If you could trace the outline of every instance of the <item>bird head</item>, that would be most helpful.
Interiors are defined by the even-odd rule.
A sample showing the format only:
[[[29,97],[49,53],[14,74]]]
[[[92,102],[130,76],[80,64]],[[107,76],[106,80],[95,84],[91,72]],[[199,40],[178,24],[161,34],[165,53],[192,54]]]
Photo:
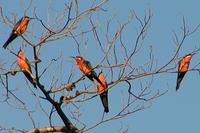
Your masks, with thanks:
[[[192,58],[192,54],[186,54],[188,55],[184,55],[186,56],[184,57],[186,62],[190,62],[190,61]]]
[[[20,50],[18,52],[18,57],[23,58],[25,57],[24,51],[20,48]]]
[[[72,58],[74,58],[77,64],[84,61],[83,57],[79,56],[73,57],[72,55]]]
[[[23,18],[23,22],[24,20],[27,24],[31,19],[34,19],[27,16],[24,16]]]
[[[23,17],[29,19],[31,18],[27,16],[26,16]]]

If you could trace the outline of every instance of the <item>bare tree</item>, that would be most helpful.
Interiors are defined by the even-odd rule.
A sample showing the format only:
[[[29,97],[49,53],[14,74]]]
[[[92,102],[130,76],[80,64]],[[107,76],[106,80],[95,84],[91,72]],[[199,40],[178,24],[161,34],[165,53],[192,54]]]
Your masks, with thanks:
[[[114,16],[101,26],[101,19],[96,19],[95,13],[103,14],[109,12],[104,7],[108,0],[94,1],[84,10],[79,9],[79,5],[82,1],[72,0],[71,2],[67,2],[63,10],[62,14],[57,14],[53,22],[49,22],[44,18],[40,18],[37,9],[33,8],[31,0],[24,14],[32,9],[33,14],[31,22],[25,34],[21,35],[22,44],[16,44],[14,40],[10,47],[4,51],[12,55],[11,59],[4,59],[1,63],[1,72],[0,76],[1,86],[1,102],[20,112],[26,114],[32,125],[32,129],[13,127],[8,127],[0,124],[0,131],[37,133],[40,132],[55,132],[80,133],[88,131],[104,123],[118,119],[122,119],[137,112],[145,109],[151,106],[152,101],[165,94],[168,90],[153,89],[152,85],[155,77],[165,73],[177,73],[177,63],[180,59],[178,55],[180,50],[186,39],[195,33],[199,29],[199,25],[189,28],[186,23],[185,19],[182,19],[181,34],[174,33],[174,43],[176,47],[174,54],[169,56],[169,61],[162,64],[162,66],[158,66],[153,51],[153,46],[150,47],[145,59],[143,63],[136,63],[138,57],[145,47],[145,40],[151,25],[151,21],[153,17],[151,10],[147,11],[144,16],[138,16],[136,12],[132,11],[125,22],[116,21]],[[87,102],[91,102],[96,100],[95,98],[99,95],[96,88],[96,82],[92,82],[86,79],[86,75],[80,73],[73,59],[63,53],[55,54],[55,51],[47,51],[48,55],[44,55],[43,52],[53,45],[58,45],[64,38],[66,51],[73,54],[71,56],[80,55],[89,60],[94,58],[97,63],[91,62],[94,65],[92,69],[97,72],[103,71],[106,76],[108,87],[108,94],[111,98],[110,92],[117,92],[121,104],[117,110],[113,111],[111,107],[109,114],[100,114],[101,118],[94,118],[88,123],[84,116],[89,116],[87,106]],[[21,71],[16,64],[17,53],[20,48],[25,49],[25,53],[30,56],[29,60],[32,60],[31,67],[34,68],[33,74],[36,78],[37,90],[32,86],[29,81],[25,79]],[[3,5],[1,8],[1,16],[0,23],[12,28],[14,24],[18,19],[16,15],[12,17],[7,17],[3,10]],[[131,23],[135,23],[135,27],[136,31],[129,43],[125,39],[127,26]],[[188,71],[199,71],[199,62]],[[39,125],[41,121],[35,117],[35,113],[46,122]],[[190,52],[198,55],[199,47]],[[12,84],[17,84],[15,80],[20,83],[26,82],[18,87]],[[112,26],[112,22],[117,22],[117,27]],[[118,87],[123,87],[123,91],[118,91]],[[94,40],[95,44],[90,44],[90,40]],[[109,100],[110,106],[114,102]],[[58,118],[60,118],[60,122],[57,124]],[[52,17],[51,12],[47,15]],[[71,45],[67,42],[73,42]],[[60,45],[55,47],[59,49]]]

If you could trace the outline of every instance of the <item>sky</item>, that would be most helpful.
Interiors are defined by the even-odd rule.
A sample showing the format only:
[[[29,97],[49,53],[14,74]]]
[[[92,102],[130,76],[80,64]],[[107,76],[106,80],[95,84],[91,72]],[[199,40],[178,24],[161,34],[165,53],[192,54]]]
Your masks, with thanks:
[[[127,128],[129,133],[145,133],[150,132],[161,133],[177,133],[200,132],[199,126],[200,120],[199,114],[200,110],[199,101],[200,101],[199,76],[199,72],[192,71],[187,73],[182,82],[178,92],[175,91],[175,86],[177,75],[176,73],[165,73],[153,76],[153,83],[151,87],[152,93],[156,93],[158,89],[162,92],[167,90],[166,94],[150,102],[146,105],[151,105],[150,108],[145,109],[118,120],[107,122],[89,131],[97,133],[103,132],[120,133]],[[113,18],[110,27],[110,35],[112,35],[119,25],[119,22],[124,23],[130,15],[133,10],[138,16],[142,18],[146,12],[150,10],[153,15],[147,35],[144,42],[144,47],[141,52],[136,58],[133,63],[137,66],[143,63],[148,58],[147,52],[152,45],[157,67],[164,65],[173,55],[176,47],[173,41],[175,31],[180,39],[183,15],[186,21],[186,26],[191,29],[196,25],[200,24],[200,19],[198,16],[200,2],[196,0],[185,1],[179,0],[174,1],[172,0],[165,1],[153,0],[130,0],[118,1],[110,0],[103,8],[107,12],[101,11],[97,12],[91,17],[95,23],[99,24],[99,32],[104,46],[107,45],[104,38],[105,26],[109,19]],[[56,58],[62,55],[63,59],[53,64],[50,70],[45,73],[41,80],[48,88],[53,80],[52,74],[60,78],[56,85],[64,84],[67,80],[71,69],[77,72],[75,77],[79,77],[81,74],[74,65],[70,56],[74,56],[78,54],[76,48],[76,44],[73,39],[66,37],[66,38],[50,43],[43,47],[40,53],[40,58],[42,62],[40,66],[41,71],[45,68],[52,58]],[[47,126],[47,118],[40,110],[38,99],[42,94],[37,90],[31,90],[25,87],[26,83],[22,74],[18,74],[9,78],[11,90],[18,90],[14,93],[26,102],[27,108],[34,111],[33,116],[38,127]],[[32,127],[30,119],[27,119],[27,112],[16,109],[2,102],[0,105],[0,126],[9,127],[14,127],[24,129],[31,129]],[[45,23],[51,23],[55,16],[61,14],[65,6],[66,1],[62,0],[58,2],[45,0],[41,1],[37,0],[33,0],[32,7],[28,10],[27,15],[32,16],[34,7],[38,16],[42,18]],[[89,124],[93,124],[101,119],[103,110],[99,98],[95,98],[82,104],[78,104],[83,114],[80,119]],[[81,54],[96,65],[103,55],[94,55],[99,50],[96,50],[96,41],[89,36],[93,34],[87,34],[86,36],[77,38],[81,46]],[[2,7],[4,15],[12,18],[12,14],[16,15],[18,19],[24,15],[24,11],[29,3],[25,0],[17,0],[13,1],[0,1],[0,6]],[[110,112],[105,117],[111,116],[119,110],[123,100],[122,93],[126,94],[126,90],[124,90],[124,84],[120,84],[113,88],[109,92],[109,98]],[[178,54],[181,57],[199,47],[200,30],[197,30],[194,34],[186,39]],[[133,20],[124,31],[124,41],[131,50],[131,42],[134,41],[136,33],[138,27],[137,23]],[[4,49],[0,49],[0,61],[4,62],[7,68],[16,68],[16,62],[13,66],[16,57]],[[12,29],[7,25],[0,22],[0,45],[4,43]],[[38,36],[42,35],[39,22],[35,21],[29,24],[28,30],[36,31]],[[88,29],[90,26],[87,19],[82,19],[78,25],[79,29],[75,29],[75,32]],[[79,1],[80,12],[91,5],[91,1],[87,0]],[[21,43],[22,45],[22,39],[18,39],[10,45],[17,52]],[[195,54],[190,64],[191,69],[199,62],[199,54]],[[25,48],[27,56],[30,60],[33,60],[31,48],[27,46]],[[51,107],[47,102],[42,100],[41,103],[48,113]],[[66,114],[72,118],[68,110],[77,110],[73,105],[66,106]],[[57,115],[53,115],[54,123],[56,125],[62,124]],[[1,87],[0,95],[2,96],[0,100],[4,100],[5,88]],[[139,79],[132,82],[136,89],[139,85]],[[56,70],[62,62],[62,72]],[[9,100],[14,106],[18,106],[15,101]],[[148,77],[140,81],[150,80],[152,78]],[[34,38],[28,38],[35,43]],[[34,97],[32,91],[37,95]],[[82,83],[77,87],[81,88]],[[173,66],[178,66],[175,62]],[[87,79],[85,82],[90,83]],[[59,14],[52,14],[56,12]],[[25,82],[21,84],[22,80]]]

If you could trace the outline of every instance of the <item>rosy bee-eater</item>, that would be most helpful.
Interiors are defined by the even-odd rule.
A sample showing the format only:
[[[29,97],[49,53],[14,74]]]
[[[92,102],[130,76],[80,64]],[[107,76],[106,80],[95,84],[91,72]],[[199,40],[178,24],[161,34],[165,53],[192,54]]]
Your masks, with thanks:
[[[28,60],[25,56],[24,51],[20,50],[18,53],[17,59],[17,63],[19,67],[26,77],[33,85],[36,89],[36,80],[34,76],[33,77],[32,72],[30,64]]]
[[[3,46],[3,48],[6,48],[14,39],[23,34],[26,30],[29,22],[31,18],[30,18],[26,16],[23,17],[15,24],[13,29],[12,32],[11,32],[9,37]]]
[[[94,71],[92,66],[90,62],[86,60],[82,57],[81,56],[77,56],[75,57],[71,57],[75,59],[76,63],[76,64],[82,73],[86,75],[91,81],[94,81],[94,79],[97,81],[103,86],[103,82],[102,84],[101,82],[98,78],[96,72]]]
[[[104,84],[103,86],[99,83],[97,83],[98,94],[100,95],[101,101],[104,107],[104,112],[108,113],[109,112],[108,101],[108,89],[107,91],[108,87],[107,82],[106,83],[105,74],[104,76],[103,72],[100,72],[98,76],[99,80]]]
[[[180,86],[180,84],[185,75],[188,70],[190,62],[192,58],[192,54],[188,54],[184,56],[179,62],[178,69],[178,73],[176,85],[176,90],[178,90]]]

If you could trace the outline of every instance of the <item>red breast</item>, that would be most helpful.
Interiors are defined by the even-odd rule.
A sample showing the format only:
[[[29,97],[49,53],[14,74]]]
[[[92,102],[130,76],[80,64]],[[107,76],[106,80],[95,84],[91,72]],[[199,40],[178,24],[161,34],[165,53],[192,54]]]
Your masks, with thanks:
[[[18,55],[17,61],[18,65],[22,71],[25,70],[29,69],[29,66],[26,60],[26,58],[24,52],[20,51]]]
[[[102,82],[104,86],[103,86],[99,83],[97,83],[97,85],[98,93],[102,93],[103,91],[107,90],[108,87],[106,82],[105,75],[101,72],[98,77],[101,82]]]

